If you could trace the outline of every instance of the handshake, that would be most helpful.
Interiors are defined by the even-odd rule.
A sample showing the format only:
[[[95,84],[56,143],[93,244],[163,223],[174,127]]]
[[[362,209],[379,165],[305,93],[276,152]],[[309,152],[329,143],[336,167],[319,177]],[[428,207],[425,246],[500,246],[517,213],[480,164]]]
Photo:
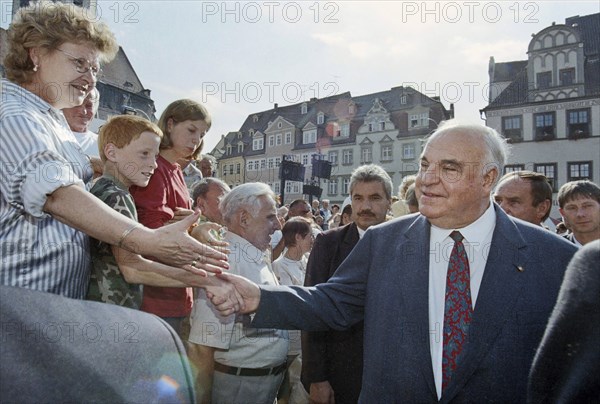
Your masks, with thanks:
[[[256,311],[260,302],[260,289],[257,284],[241,276],[227,273],[221,273],[210,278],[210,284],[205,286],[206,294],[212,303],[222,316],[226,316],[235,313],[247,314]]]

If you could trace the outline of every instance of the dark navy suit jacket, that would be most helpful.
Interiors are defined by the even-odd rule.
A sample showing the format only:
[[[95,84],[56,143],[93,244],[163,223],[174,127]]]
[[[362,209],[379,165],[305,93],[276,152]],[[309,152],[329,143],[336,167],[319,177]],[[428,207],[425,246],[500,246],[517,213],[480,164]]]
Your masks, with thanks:
[[[428,307],[429,251],[430,223],[419,214],[404,217],[370,228],[329,282],[312,288],[262,287],[261,302],[252,326],[299,328],[313,330],[332,328],[343,329],[363,319],[365,323],[363,378],[360,403],[388,403],[401,402],[418,403],[437,402],[429,345]],[[524,402],[529,368],[555,302],[567,264],[577,249],[570,243],[540,227],[509,218],[499,207],[495,206],[497,218],[485,271],[473,315],[467,343],[453,378],[441,397],[441,402]]]
[[[363,322],[362,321],[343,331],[302,332],[302,381],[308,392],[311,383],[328,381],[334,390],[336,404],[356,403],[359,396],[362,382],[363,350]],[[353,223],[348,225],[336,228],[319,234],[316,239],[308,261],[305,285],[312,286],[328,281],[359,241],[359,235],[357,225]]]

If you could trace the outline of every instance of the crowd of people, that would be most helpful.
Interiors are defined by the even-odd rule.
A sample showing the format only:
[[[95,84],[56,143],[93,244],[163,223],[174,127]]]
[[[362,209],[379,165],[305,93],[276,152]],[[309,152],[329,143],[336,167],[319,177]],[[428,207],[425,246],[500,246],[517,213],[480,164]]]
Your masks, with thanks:
[[[185,345],[198,403],[509,402],[593,402],[600,397],[598,330],[600,319],[600,186],[586,179],[561,185],[557,197],[564,235],[546,227],[552,206],[553,187],[543,174],[524,170],[504,174],[509,146],[497,132],[484,126],[445,121],[426,141],[417,174],[404,177],[395,196],[390,175],[378,164],[361,165],[351,173],[348,198],[340,206],[325,199],[298,199],[284,205],[267,184],[251,182],[231,188],[215,176],[215,159],[201,154],[212,117],[202,104],[185,98],[169,103],[156,124],[137,116],[123,115],[110,118],[95,135],[89,128],[101,96],[95,87],[102,63],[112,60],[118,49],[116,40],[104,23],[89,20],[81,8],[58,4],[52,8],[32,6],[20,9],[9,30],[0,112],[0,162],[0,235],[2,242],[1,285],[36,290],[80,300],[86,299],[154,314],[170,325]]]

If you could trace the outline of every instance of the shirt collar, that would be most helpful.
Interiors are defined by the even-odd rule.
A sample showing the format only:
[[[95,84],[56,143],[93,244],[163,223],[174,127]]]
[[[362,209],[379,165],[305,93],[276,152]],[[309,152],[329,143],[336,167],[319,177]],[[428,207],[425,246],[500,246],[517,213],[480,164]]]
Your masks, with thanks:
[[[269,255],[257,248],[247,240],[236,234],[230,231],[228,231],[225,236],[225,241],[229,242],[230,256],[234,257],[238,260],[247,260],[257,264],[265,261],[265,257]]]
[[[20,97],[23,102],[27,103],[32,105],[41,111],[41,112],[48,113],[48,112],[61,119],[63,116],[61,111],[53,107],[47,102],[37,95],[31,92],[25,88],[17,84],[2,78],[0,88],[1,86],[1,92],[9,94]]]
[[[103,173],[102,177],[107,179],[111,181],[119,188],[124,191],[129,192],[129,188],[126,186],[118,179],[112,175],[107,173]]]
[[[446,229],[431,225],[431,241],[437,243],[443,243],[446,239],[450,240],[449,235],[455,230],[459,230],[466,242],[476,246],[481,245],[481,241],[484,240],[487,235],[494,230],[496,221],[496,213],[494,208],[494,204],[490,202],[490,204],[486,210],[477,220],[463,228],[457,229]]]

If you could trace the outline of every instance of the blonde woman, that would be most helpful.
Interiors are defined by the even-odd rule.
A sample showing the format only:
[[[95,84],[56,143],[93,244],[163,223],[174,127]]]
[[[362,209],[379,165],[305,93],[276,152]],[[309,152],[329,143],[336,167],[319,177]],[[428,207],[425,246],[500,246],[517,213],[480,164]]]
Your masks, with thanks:
[[[88,19],[83,8],[61,3],[40,2],[18,10],[8,31],[8,51],[4,62],[7,79],[1,81],[0,126],[0,160],[4,168],[0,171],[0,238],[3,242],[2,265],[0,269],[0,282],[5,285],[24,287],[81,299],[86,296],[91,268],[88,236],[142,254],[150,254],[162,262],[205,274],[205,270],[215,272],[227,267],[226,255],[196,241],[187,234],[188,227],[196,220],[196,216],[160,230],[151,230],[118,213],[87,192],[85,188],[93,173],[91,162],[101,166],[99,159],[91,160],[85,155],[68,126],[61,109],[79,106],[94,88],[101,70],[101,63],[111,61],[118,49],[117,42],[105,24]]]

